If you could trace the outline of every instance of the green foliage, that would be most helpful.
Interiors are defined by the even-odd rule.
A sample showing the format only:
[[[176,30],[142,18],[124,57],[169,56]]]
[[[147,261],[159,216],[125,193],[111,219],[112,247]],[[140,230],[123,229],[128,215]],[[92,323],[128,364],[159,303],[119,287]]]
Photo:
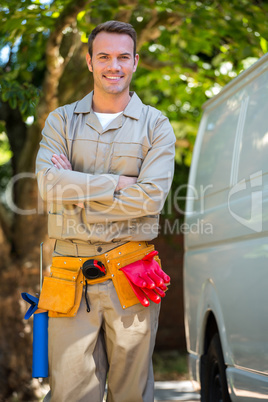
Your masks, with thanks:
[[[184,163],[189,167],[194,142],[202,112],[201,105],[209,98],[220,91],[222,87],[264,53],[267,47],[267,25],[268,4],[263,1],[254,4],[250,1],[187,1],[156,1],[156,9],[163,14],[168,11],[169,15],[175,15],[177,23],[169,26],[159,25],[160,34],[157,40],[152,40],[144,43],[140,51],[141,59],[151,57],[152,66],[158,64],[163,66],[152,71],[147,68],[140,68],[135,75],[133,86],[145,102],[150,104],[160,109],[169,117],[178,140],[176,156],[177,163]],[[146,27],[152,11],[148,8],[139,13],[141,26]],[[139,32],[143,31],[133,19],[133,24]]]
[[[7,136],[5,132],[5,126],[4,122],[0,121],[0,194],[4,191],[12,174],[11,160],[12,154]]]
[[[36,107],[39,99],[39,90],[35,86],[31,84],[26,82],[23,85],[16,81],[9,81],[5,79],[1,79],[1,97],[3,102],[8,102],[11,108],[14,109],[19,108],[21,114],[24,121],[26,121],[29,116],[34,116],[36,111]]]
[[[4,129],[4,127],[0,128],[0,166],[8,162],[10,159],[12,155],[12,153],[10,149],[9,142],[5,132],[3,131]],[[0,126],[2,126],[1,122],[0,121]]]

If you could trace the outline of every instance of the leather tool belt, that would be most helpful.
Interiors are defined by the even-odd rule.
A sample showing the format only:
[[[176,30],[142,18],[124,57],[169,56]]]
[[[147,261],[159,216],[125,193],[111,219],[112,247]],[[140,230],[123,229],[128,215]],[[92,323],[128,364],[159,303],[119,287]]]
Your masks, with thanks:
[[[40,308],[49,311],[49,317],[71,317],[75,316],[80,305],[83,292],[83,286],[87,283],[91,285],[103,282],[111,279],[115,287],[121,305],[124,309],[139,303],[138,299],[134,293],[124,273],[119,270],[125,266],[141,259],[147,254],[154,250],[154,245],[148,245],[147,242],[129,242],[102,254],[94,257],[53,257],[50,269],[50,276],[44,277],[44,280],[38,306]],[[95,279],[86,279],[83,274],[82,269],[84,263],[90,259],[100,261],[105,267],[106,271],[105,275]],[[155,255],[155,260],[161,265],[159,257]]]

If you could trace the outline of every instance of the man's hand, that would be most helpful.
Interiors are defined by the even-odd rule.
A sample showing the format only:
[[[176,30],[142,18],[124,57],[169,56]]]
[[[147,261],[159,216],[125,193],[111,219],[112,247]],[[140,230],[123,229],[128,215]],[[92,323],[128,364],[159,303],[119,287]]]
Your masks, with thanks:
[[[71,164],[67,158],[64,154],[56,155],[58,154],[53,154],[51,160],[55,167],[59,168],[58,169],[62,168],[66,170],[72,170],[72,168]]]
[[[119,176],[119,180],[116,188],[115,191],[119,191],[124,188],[125,188],[134,184],[137,182],[137,177],[133,177],[125,176],[121,175],[123,176]]]

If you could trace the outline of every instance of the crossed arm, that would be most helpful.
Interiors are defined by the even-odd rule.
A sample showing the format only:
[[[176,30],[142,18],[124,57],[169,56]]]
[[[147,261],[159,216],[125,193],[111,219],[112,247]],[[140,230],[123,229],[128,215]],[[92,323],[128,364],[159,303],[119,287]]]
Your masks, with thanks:
[[[66,170],[72,170],[72,167],[70,162],[67,157],[63,154],[58,155],[54,153],[51,159],[51,160],[55,167],[59,169],[62,168]],[[119,191],[122,189],[132,185],[136,183],[137,181],[137,177],[132,177],[121,175],[120,177],[119,175],[119,180],[117,185],[115,191]],[[84,203],[79,203],[75,205],[77,205],[81,207],[84,207]]]

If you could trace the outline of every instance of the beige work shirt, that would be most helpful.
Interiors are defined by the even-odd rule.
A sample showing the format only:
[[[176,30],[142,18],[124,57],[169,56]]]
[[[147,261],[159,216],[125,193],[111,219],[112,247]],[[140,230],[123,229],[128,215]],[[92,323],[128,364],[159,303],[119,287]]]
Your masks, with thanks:
[[[168,119],[158,110],[150,106],[144,105],[135,93],[131,93],[131,99],[124,111],[103,130],[101,125],[92,108],[93,91],[81,100],[58,108],[49,115],[42,133],[42,138],[36,162],[37,179],[41,197],[50,204],[48,231],[50,238],[93,244],[128,241],[151,240],[158,236],[159,215],[169,191],[174,173],[175,136]],[[66,155],[72,165],[72,170],[57,169],[50,160],[54,153]],[[137,183],[119,191],[115,191],[120,175],[137,177]],[[83,208],[75,204],[83,203]]]

